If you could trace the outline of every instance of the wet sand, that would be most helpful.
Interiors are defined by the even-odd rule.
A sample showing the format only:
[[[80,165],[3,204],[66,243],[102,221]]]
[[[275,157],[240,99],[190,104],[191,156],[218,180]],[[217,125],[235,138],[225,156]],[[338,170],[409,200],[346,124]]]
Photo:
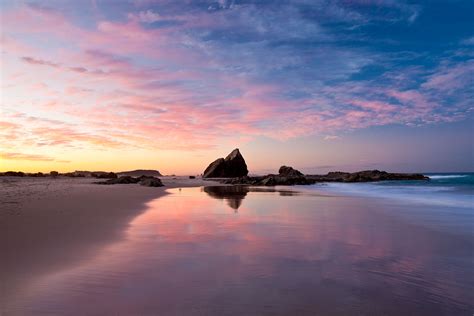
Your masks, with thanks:
[[[97,190],[98,196],[89,202],[102,207],[105,219],[85,207],[92,220],[67,225],[83,229],[73,237],[67,237],[70,230],[58,227],[52,229],[56,238],[38,243],[38,254],[31,244],[23,247],[33,253],[15,254],[14,250],[23,244],[11,240],[9,258],[20,262],[22,269],[13,269],[17,262],[11,262],[9,282],[15,288],[3,287],[3,312],[7,315],[47,314],[52,315],[471,315],[474,308],[473,240],[471,236],[425,226],[422,222],[398,215],[401,210],[418,209],[420,205],[400,205],[372,199],[299,192],[293,189],[218,187],[173,189],[168,190],[130,186],[92,187],[87,184],[68,193],[57,193],[58,198],[48,198],[43,202],[50,211],[60,215],[58,203],[72,203],[72,196],[83,199]],[[43,234],[45,225],[33,220],[28,225],[20,220],[20,227],[31,228],[39,236]],[[20,239],[19,231],[11,228],[10,235]],[[32,213],[36,209],[26,203],[25,207]],[[116,204],[106,204],[105,200],[117,200]],[[69,223],[61,219],[59,223]]]
[[[198,179],[193,180],[182,177],[171,178],[163,177],[165,187],[153,188],[136,185],[112,185],[108,186],[93,184],[99,180],[90,178],[35,178],[1,177],[0,182],[0,251],[1,255],[0,266],[0,314],[5,313],[5,306],[35,277],[72,266],[88,260],[107,245],[121,239],[130,221],[146,209],[146,203],[166,194],[166,188],[201,186],[205,183],[218,184]]]

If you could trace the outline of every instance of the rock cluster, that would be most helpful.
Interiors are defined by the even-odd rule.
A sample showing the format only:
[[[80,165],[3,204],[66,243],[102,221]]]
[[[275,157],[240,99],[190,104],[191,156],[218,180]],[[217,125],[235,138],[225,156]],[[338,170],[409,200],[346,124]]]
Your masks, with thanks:
[[[118,178],[117,174],[116,174],[113,172],[94,172],[96,173],[91,173],[91,176],[96,178],[105,179],[114,179]]]
[[[227,178],[240,177],[247,176],[248,172],[247,166],[245,161],[239,150],[240,149],[235,149],[225,158],[220,158],[211,163],[205,170],[203,174],[203,178]]]
[[[110,179],[105,181],[97,182],[95,183],[98,184],[108,185],[119,184],[134,184],[139,183],[140,185],[152,187],[159,187],[164,186],[160,179],[152,176],[143,176],[137,177],[125,176],[121,176],[119,177]]]
[[[236,184],[259,185],[267,186],[284,185],[304,185],[313,184],[317,181],[306,178],[301,172],[291,167],[285,166],[279,167],[279,175],[271,174],[266,176],[258,177],[243,177],[231,179],[225,181],[226,184]]]
[[[307,177],[318,182],[371,182],[393,180],[429,180],[429,177],[427,177],[422,174],[396,173],[389,173],[385,171],[373,170],[366,170],[352,173],[344,172],[330,172],[325,175],[308,175]]]
[[[270,174],[266,176],[256,177],[241,177],[225,180],[224,183],[229,184],[274,186],[277,185],[305,185],[324,182],[371,182],[393,180],[429,180],[429,178],[421,174],[389,173],[384,171],[374,170],[361,171],[353,173],[341,172],[331,172],[325,175],[305,175],[297,170],[287,166],[280,167],[278,175]]]
[[[25,173],[20,171],[16,172],[17,171],[5,171],[7,172],[0,173],[1,176],[16,177],[24,177],[25,175]]]

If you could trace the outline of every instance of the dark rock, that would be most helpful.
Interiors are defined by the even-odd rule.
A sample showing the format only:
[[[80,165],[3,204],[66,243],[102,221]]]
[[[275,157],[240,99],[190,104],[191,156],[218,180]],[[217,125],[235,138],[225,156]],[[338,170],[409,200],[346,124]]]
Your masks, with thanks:
[[[164,186],[160,179],[152,176],[142,176],[138,177],[124,176],[120,176],[120,177],[107,180],[106,181],[96,182],[96,184],[112,185],[115,184],[134,184],[139,183],[140,185],[154,187],[159,187]]]
[[[164,186],[160,179],[155,177],[148,177],[144,176],[146,177],[142,177],[139,183],[139,184],[143,186],[156,187],[160,187]]]
[[[27,176],[34,177],[43,177],[45,176],[42,172],[39,172],[35,173],[31,173],[27,174]]]
[[[248,172],[247,166],[243,157],[239,151],[239,149],[235,149],[225,158],[220,158],[211,163],[205,170],[203,174],[203,178],[225,178],[240,177],[247,176]]]
[[[74,172],[70,172],[62,174],[63,176],[76,178],[77,177],[86,177],[86,175],[82,173]]]
[[[119,175],[125,175],[137,177],[144,176],[149,176],[158,177],[163,175],[157,170],[139,169],[137,170],[128,171],[122,172],[118,172]]]
[[[195,179],[197,177],[193,176],[189,176],[189,179]]]
[[[272,175],[270,175],[266,177],[258,183],[259,185],[270,186],[274,186],[278,184],[277,181],[278,183],[276,176]]]
[[[281,166],[279,169],[279,174],[280,176],[289,177],[301,177],[305,176],[299,171],[288,166]]]
[[[342,172],[330,172],[325,175],[305,175],[291,167],[282,166],[279,171],[279,175],[269,175],[261,177],[239,177],[225,180],[224,183],[228,184],[239,185],[273,186],[280,185],[305,185],[324,182],[369,182],[395,180],[429,180],[429,178],[421,174],[388,173],[388,172],[376,170],[369,170],[352,173]]]
[[[317,181],[307,178],[303,175],[299,176],[291,176],[273,175],[271,174],[266,176],[260,177],[242,177],[230,179],[224,181],[225,184],[244,185],[268,186],[285,185],[304,185],[313,184]]]
[[[108,179],[114,179],[118,178],[117,174],[116,174],[113,172],[110,172],[106,173],[102,173],[96,174],[95,178]]]
[[[95,171],[96,172],[91,172],[90,175],[95,178],[104,179],[113,179],[118,178],[117,174],[116,174],[113,172]]]
[[[20,171],[18,172],[12,171],[8,171],[1,174],[3,176],[20,177],[24,177],[25,175],[25,173]]]
[[[376,170],[366,170],[352,173],[342,172],[330,172],[326,175],[311,175],[306,177],[313,180],[317,182],[374,182],[378,181],[401,180],[429,180],[429,178],[421,174],[392,173]]]
[[[95,182],[98,184],[112,185],[113,184],[130,184],[137,183],[142,179],[132,177],[130,176],[120,176],[122,177],[114,178],[105,181],[99,182]]]
[[[262,180],[258,183],[256,184],[261,185],[269,186],[282,185],[304,185],[313,184],[316,182],[313,180],[308,179],[304,176],[291,177],[287,177],[278,175],[268,175]]]
[[[91,174],[93,174],[89,171],[82,171],[76,170],[76,171],[69,173],[68,176],[73,177],[91,177]]]
[[[203,178],[224,177],[225,177],[225,159],[223,158],[219,158],[210,164],[205,170],[203,174]]]
[[[245,177],[241,177],[226,179],[226,180],[222,182],[226,184],[243,185],[257,185],[259,181],[260,181],[265,177],[253,177],[243,176]]]
[[[50,174],[51,177],[55,177],[59,176],[59,172],[55,171],[51,171]]]

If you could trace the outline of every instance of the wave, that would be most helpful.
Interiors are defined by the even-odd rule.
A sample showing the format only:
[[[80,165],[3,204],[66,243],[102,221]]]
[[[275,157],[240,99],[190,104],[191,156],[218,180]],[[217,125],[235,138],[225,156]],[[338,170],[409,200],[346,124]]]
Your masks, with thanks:
[[[464,178],[468,176],[469,175],[432,175],[434,176],[429,176],[430,179],[443,179],[460,178]]]
[[[425,185],[403,185],[399,183],[355,183],[351,184],[347,183],[329,183],[323,186],[319,185],[310,186],[312,190],[318,190],[329,191],[345,195],[374,197],[395,199],[400,201],[420,203],[434,205],[438,205],[467,208],[473,209],[474,197],[471,190],[465,193],[458,192],[456,186],[443,186],[427,184]]]

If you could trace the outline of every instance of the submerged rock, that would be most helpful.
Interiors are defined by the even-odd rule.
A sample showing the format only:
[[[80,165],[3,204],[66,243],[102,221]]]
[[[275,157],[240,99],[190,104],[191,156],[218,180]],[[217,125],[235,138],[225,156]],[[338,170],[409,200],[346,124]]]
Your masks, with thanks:
[[[247,176],[248,172],[247,166],[245,161],[239,150],[240,149],[235,149],[225,158],[220,158],[211,163],[205,170],[203,174],[203,178],[225,178],[240,177]]]

